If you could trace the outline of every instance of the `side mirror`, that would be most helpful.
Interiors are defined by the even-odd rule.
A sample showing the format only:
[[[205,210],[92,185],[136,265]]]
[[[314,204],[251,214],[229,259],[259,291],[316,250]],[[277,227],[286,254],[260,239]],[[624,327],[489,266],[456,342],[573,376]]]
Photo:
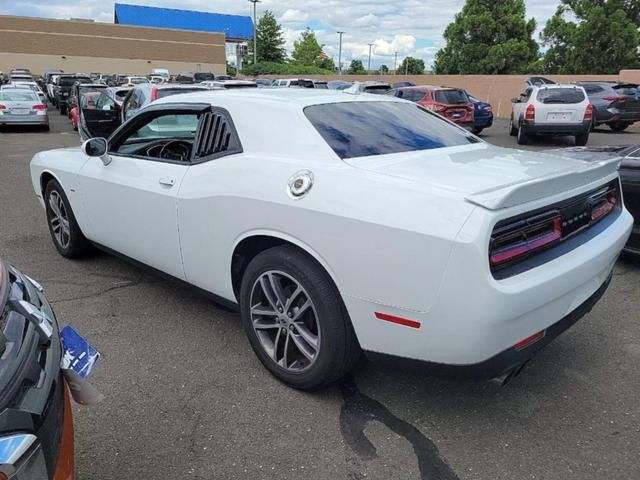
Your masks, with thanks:
[[[108,143],[106,139],[101,137],[96,138],[92,138],[83,142],[82,149],[85,154],[90,157],[100,158],[105,166],[109,165],[111,163],[111,159],[108,154]]]
[[[520,101],[519,97],[513,97],[511,100],[512,103],[519,103]]]

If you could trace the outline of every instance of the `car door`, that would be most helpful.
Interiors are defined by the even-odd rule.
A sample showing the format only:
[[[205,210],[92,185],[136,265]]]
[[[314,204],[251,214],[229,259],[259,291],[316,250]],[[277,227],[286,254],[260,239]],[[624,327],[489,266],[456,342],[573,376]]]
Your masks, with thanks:
[[[105,91],[101,93],[100,97],[96,100],[95,108],[83,108],[79,110],[78,130],[82,141],[96,137],[102,137],[107,138],[121,125],[119,111],[112,97]]]
[[[79,186],[84,207],[90,219],[87,235],[90,239],[108,248],[180,279],[184,277],[178,234],[176,197],[183,178],[191,164],[191,147],[185,147],[193,144],[198,128],[199,114],[204,107],[200,105],[177,105],[150,108],[126,124],[109,139],[108,163],[98,158],[90,158],[81,169],[79,175]]]

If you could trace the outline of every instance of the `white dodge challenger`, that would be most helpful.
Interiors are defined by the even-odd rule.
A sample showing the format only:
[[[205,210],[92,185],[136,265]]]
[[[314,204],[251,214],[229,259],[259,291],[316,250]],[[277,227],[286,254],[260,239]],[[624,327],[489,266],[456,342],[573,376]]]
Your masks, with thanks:
[[[184,281],[239,309],[246,333],[257,356],[271,373],[291,386],[306,389],[324,386],[345,374],[364,351],[367,355],[418,361],[438,372],[504,381],[519,371],[532,355],[588,312],[606,290],[614,264],[632,229],[632,218],[622,204],[616,160],[589,162],[492,146],[418,105],[391,97],[339,92],[286,89],[195,93],[159,99],[114,131],[108,128],[111,111],[97,112],[87,121],[96,136],[81,147],[39,152],[31,162],[32,185],[42,202],[55,248],[64,256],[74,259],[95,245]]]

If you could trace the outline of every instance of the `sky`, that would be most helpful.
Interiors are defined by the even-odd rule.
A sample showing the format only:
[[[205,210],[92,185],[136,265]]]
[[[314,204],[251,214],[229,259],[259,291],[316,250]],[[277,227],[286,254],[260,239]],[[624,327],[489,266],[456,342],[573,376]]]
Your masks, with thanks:
[[[289,0],[262,0],[258,5],[258,16],[267,9],[273,12],[283,27],[287,50],[291,50],[293,42],[307,26],[313,29],[326,54],[338,61],[338,36],[335,31],[344,31],[342,60],[346,67],[352,59],[361,59],[366,68],[368,59],[369,43],[373,43],[371,67],[376,68],[383,63],[393,69],[394,53],[398,51],[398,64],[406,55],[422,58],[427,66],[431,65],[436,52],[443,44],[443,31],[463,5],[464,0],[405,0],[397,3],[386,0],[308,0],[304,2]],[[114,2],[109,0],[0,0],[0,14],[31,16],[62,19],[77,18],[91,19],[102,22],[113,22]],[[252,15],[253,5],[246,0],[120,0],[121,2],[163,7],[180,8],[231,14]],[[539,31],[554,12],[560,0],[526,0],[527,16],[536,18]]]

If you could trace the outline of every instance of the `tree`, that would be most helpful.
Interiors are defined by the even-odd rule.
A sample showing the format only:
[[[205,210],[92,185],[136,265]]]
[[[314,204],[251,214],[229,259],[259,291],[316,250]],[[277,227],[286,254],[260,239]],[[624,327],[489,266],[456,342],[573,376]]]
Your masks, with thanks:
[[[260,17],[256,25],[257,49],[257,62],[267,62],[284,63],[286,58],[286,54],[284,46],[285,42],[281,28],[272,12],[268,10]],[[248,63],[253,63],[253,40],[249,40],[246,59]]]
[[[621,69],[637,68],[639,64],[638,47],[640,40],[638,29],[640,25],[640,2],[628,0],[563,0],[554,15],[550,18],[541,34],[542,43],[548,48],[543,57],[543,72],[548,73],[575,74],[617,74]]]
[[[461,12],[457,13],[453,22],[449,24],[444,33],[446,46],[438,51],[434,65],[435,72],[439,74],[494,74],[527,73],[530,65],[538,59],[538,45],[532,38],[537,25],[533,18],[527,20],[524,0],[466,0]]]
[[[379,72],[384,75],[389,73],[389,68],[387,65],[383,64],[379,67]]]
[[[358,59],[353,59],[350,64],[350,66],[346,73],[350,75],[359,75],[366,74],[367,72],[364,67],[362,61]]]
[[[316,65],[321,61],[322,51],[322,47],[318,42],[314,33],[308,26],[307,29],[301,33],[299,40],[294,41],[293,51],[291,55],[294,62],[303,65]]]
[[[236,67],[232,65],[228,62],[226,62],[226,74],[230,76],[234,76],[234,78],[237,74],[237,70]]]
[[[397,68],[397,73],[404,74],[419,75],[424,74],[425,70],[425,65],[423,60],[409,56],[407,56]]]

